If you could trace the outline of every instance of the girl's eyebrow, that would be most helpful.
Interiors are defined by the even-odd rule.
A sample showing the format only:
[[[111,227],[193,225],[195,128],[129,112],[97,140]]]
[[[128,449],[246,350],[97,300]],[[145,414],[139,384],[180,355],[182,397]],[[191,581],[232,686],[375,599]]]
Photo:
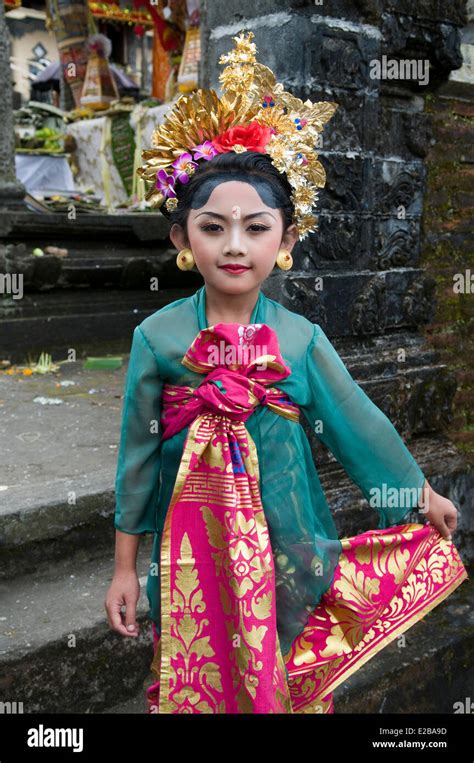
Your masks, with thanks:
[[[266,214],[271,216],[273,219],[277,219],[269,212],[265,211],[253,213],[246,215],[243,219],[245,220],[256,217]],[[209,211],[205,211],[196,215],[195,219],[201,215],[211,215],[218,218],[225,220],[227,219],[226,216],[218,213]]]

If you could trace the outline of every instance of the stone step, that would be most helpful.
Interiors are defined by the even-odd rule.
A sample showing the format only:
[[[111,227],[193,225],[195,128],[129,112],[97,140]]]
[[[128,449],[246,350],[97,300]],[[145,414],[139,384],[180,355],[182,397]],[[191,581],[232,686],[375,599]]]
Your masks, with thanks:
[[[113,573],[113,554],[104,555],[101,560],[82,564],[66,560],[43,574],[29,573],[1,587],[2,611],[0,625],[0,687],[3,702],[22,702],[24,713],[100,713],[145,712],[144,688],[150,677],[150,665],[153,654],[151,624],[147,616],[148,607],[144,587],[150,547],[142,543],[138,559],[138,571],[142,585],[138,617],[141,626],[139,638],[124,638],[108,626],[103,602]],[[464,702],[469,695],[469,674],[467,667],[472,661],[474,630],[472,626],[473,588],[466,581],[406,633],[404,646],[398,646],[397,640],[380,652],[335,691],[336,712],[393,712],[398,713],[453,712],[454,702]]]
[[[149,212],[137,213],[118,212],[114,214],[104,214],[100,213],[71,215],[66,212],[59,212],[39,214],[25,209],[18,210],[0,209],[0,235],[5,242],[15,243],[20,239],[36,244],[39,239],[46,240],[52,245],[57,241],[64,243],[68,241],[86,240],[92,243],[100,241],[106,244],[115,238],[132,243],[146,243],[166,240],[170,227],[169,223],[163,215]]]
[[[170,247],[158,252],[154,243],[138,247],[129,244],[126,239],[112,242],[64,241],[54,239],[54,247],[63,251],[62,255],[52,254],[50,245],[41,239],[34,244],[0,245],[0,272],[7,274],[4,290],[6,294],[17,294],[20,274],[23,294],[42,294],[53,291],[81,289],[85,288],[136,289],[149,290],[152,277],[157,280],[161,288],[180,288],[181,284],[194,281],[201,286],[202,280],[197,272],[189,272],[185,274],[176,267],[177,250]],[[36,250],[41,250],[42,254],[32,254]]]
[[[100,711],[103,714],[142,714],[147,713],[147,704],[144,690],[142,687],[135,696],[131,696],[129,699],[104,710]]]
[[[152,290],[77,289],[34,294],[25,294],[21,300],[10,298],[3,299],[0,308],[0,359],[7,359],[14,363],[26,363],[29,356],[36,363],[40,352],[47,352],[53,356],[53,360],[64,359],[72,347],[76,352],[76,357],[121,352],[129,352],[131,339],[135,326],[155,311],[175,300],[194,294],[197,287]]]
[[[0,376],[0,399],[5,406],[2,410],[2,457],[0,468],[1,501],[0,506],[0,541],[2,545],[2,561],[0,573],[4,578],[22,575],[25,569],[33,571],[83,549],[109,549],[113,547],[114,482],[120,429],[125,367],[111,371],[99,369],[84,369],[81,363],[64,363],[57,374],[35,374],[29,377]],[[63,400],[62,404],[42,405],[36,398]],[[70,386],[60,386],[62,381],[75,382]]]
[[[474,562],[474,520],[473,513],[470,509],[474,500],[474,474],[469,468],[462,455],[450,441],[442,437],[432,438],[416,437],[409,444],[409,449],[434,490],[454,503],[459,512],[457,528],[454,535],[454,540],[465,564]],[[376,509],[370,507],[358,488],[341,468],[330,453],[330,460],[325,462],[318,470],[319,477],[338,530],[339,537],[348,537],[378,526],[379,515]],[[425,519],[416,509],[408,515],[405,521],[424,523]],[[436,472],[432,474],[433,464],[436,464]]]
[[[140,624],[139,638],[123,637],[108,626],[104,602],[114,571],[114,554],[110,549],[99,558],[90,560],[65,559],[41,572],[26,569],[22,577],[0,584],[0,693],[4,702],[23,702],[23,713],[76,713],[95,712],[105,707],[114,705],[138,693],[142,687],[152,655],[152,636],[145,588],[151,550],[148,538],[139,549],[137,567],[141,588],[137,617]]]

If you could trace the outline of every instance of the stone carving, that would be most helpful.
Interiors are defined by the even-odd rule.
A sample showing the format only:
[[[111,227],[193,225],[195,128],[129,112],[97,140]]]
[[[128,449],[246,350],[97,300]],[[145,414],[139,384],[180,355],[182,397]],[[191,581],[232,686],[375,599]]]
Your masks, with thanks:
[[[431,117],[427,114],[423,114],[404,113],[402,119],[406,145],[410,152],[414,155],[423,158],[426,156],[432,136]]]
[[[11,207],[16,206],[21,203],[25,193],[25,189],[22,183],[15,178],[15,159],[11,81],[10,56],[10,39],[4,13],[4,3],[0,9],[0,81],[2,85],[2,96],[0,100],[0,207],[7,203]]]
[[[412,324],[419,325],[423,323],[428,323],[432,320],[435,309],[435,293],[436,283],[434,279],[425,275],[421,275],[413,280],[407,291],[403,300],[403,309],[406,322]]]
[[[352,305],[349,314],[350,324],[353,330],[357,334],[383,333],[386,323],[385,279],[381,276],[376,276],[371,278]]]
[[[453,418],[452,407],[453,400],[457,387],[456,375],[448,369],[440,368],[436,377],[430,376],[419,380],[412,390],[407,409],[407,416],[410,423],[410,428],[413,433],[445,432]]]
[[[327,322],[327,316],[325,307],[321,297],[321,293],[314,288],[314,278],[310,280],[295,278],[283,278],[279,286],[280,298],[276,293],[273,298],[291,305],[291,309],[305,316],[312,322],[325,326]]]
[[[418,243],[418,239],[413,230],[409,231],[408,227],[398,227],[396,223],[391,224],[389,229],[390,220],[378,233],[375,238],[374,245],[374,249],[377,254],[376,266],[380,270],[385,270],[396,267],[401,267],[406,265],[410,262],[411,254],[416,250]]]
[[[400,215],[399,219],[403,219],[402,214],[408,215],[414,212],[417,213],[421,212],[421,202],[426,172],[422,164],[411,164],[383,161],[379,170],[381,177],[375,190],[376,196],[377,210],[384,214]]]
[[[327,201],[324,208],[335,211],[360,213],[364,197],[363,176],[363,162],[361,157],[345,158],[329,156],[325,160],[327,179],[325,190]]]
[[[319,260],[326,262],[350,262],[354,257],[355,252],[361,253],[361,243],[363,221],[361,217],[356,215],[339,215],[325,214],[320,217],[320,224],[317,241],[312,244],[304,242],[301,248],[310,264],[310,268],[303,266],[311,271],[322,268]]]

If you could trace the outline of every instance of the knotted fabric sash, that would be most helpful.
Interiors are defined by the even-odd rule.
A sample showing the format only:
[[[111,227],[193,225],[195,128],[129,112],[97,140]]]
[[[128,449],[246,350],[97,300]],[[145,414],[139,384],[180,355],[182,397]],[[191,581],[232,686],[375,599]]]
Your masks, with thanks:
[[[292,707],[276,624],[275,571],[268,530],[259,490],[259,467],[256,446],[244,423],[258,405],[266,405],[276,413],[298,423],[300,409],[274,384],[290,375],[291,370],[282,360],[275,332],[266,324],[219,324],[200,331],[180,362],[190,370],[207,375],[198,387],[164,384],[162,396],[162,440],[166,440],[190,424],[163,531],[160,560],[161,590],[161,645],[159,713],[292,713]]]

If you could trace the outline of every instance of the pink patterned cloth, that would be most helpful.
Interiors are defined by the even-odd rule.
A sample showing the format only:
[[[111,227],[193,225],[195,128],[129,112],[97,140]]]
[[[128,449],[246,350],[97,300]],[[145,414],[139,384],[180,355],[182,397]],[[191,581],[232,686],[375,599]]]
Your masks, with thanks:
[[[201,415],[210,412],[235,422],[245,422],[257,405],[267,405],[276,412],[299,421],[299,409],[284,392],[270,385],[289,376],[292,371],[284,362],[280,353],[277,335],[267,324],[252,324],[245,326],[238,324],[217,324],[210,328],[201,330],[187,351],[182,361],[183,365],[197,373],[206,374],[206,378],[197,388],[167,384],[163,387],[161,423],[163,440],[170,438]]]
[[[294,641],[285,661],[289,676],[289,686],[294,712],[310,712],[320,704],[321,698],[330,693],[382,649],[421,619],[455,590],[469,575],[453,542],[443,538],[436,528],[429,524],[407,523],[384,529],[370,530],[355,536],[340,539],[343,547],[331,586],[310,616],[304,630]]]
[[[199,333],[181,361],[187,367],[207,377],[197,388],[164,384],[162,399],[162,437],[163,441],[190,424],[163,532],[160,563],[162,617],[159,713],[266,713],[291,712],[291,705],[276,624],[275,570],[268,529],[259,491],[259,467],[256,447],[244,423],[257,405],[264,404],[279,414],[298,421],[299,411],[286,394],[271,385],[292,373],[281,358],[276,333],[267,324],[218,324]]]
[[[453,543],[444,540],[432,525],[405,524],[341,539],[343,549],[330,587],[309,617],[306,625],[283,660],[276,625],[275,571],[267,524],[259,491],[259,467],[256,447],[244,423],[258,404],[267,405],[278,414],[298,422],[300,409],[280,390],[272,385],[291,374],[280,354],[276,334],[267,324],[219,324],[200,331],[181,362],[190,369],[207,376],[197,388],[164,384],[162,402],[162,439],[169,438],[190,424],[163,532],[160,562],[161,606],[161,635],[152,623],[154,644],[153,681],[146,689],[148,713],[334,713],[333,690],[388,643],[417,622],[467,578],[467,572]],[[228,354],[229,348],[240,353],[236,357]]]

